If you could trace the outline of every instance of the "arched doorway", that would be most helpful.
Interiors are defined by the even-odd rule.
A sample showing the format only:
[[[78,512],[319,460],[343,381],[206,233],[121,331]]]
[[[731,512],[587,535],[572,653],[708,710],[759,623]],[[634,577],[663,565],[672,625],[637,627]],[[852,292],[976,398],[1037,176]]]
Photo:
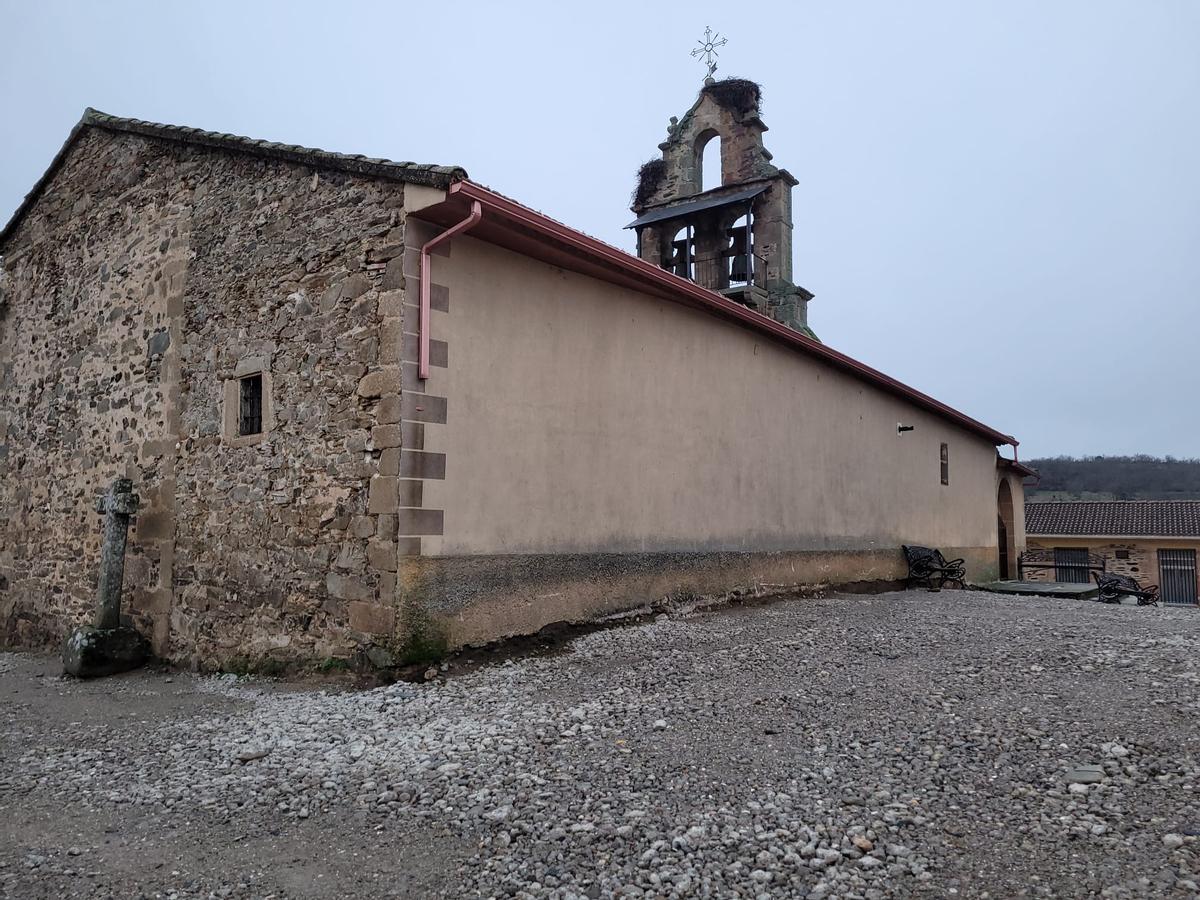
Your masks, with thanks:
[[[1000,580],[1008,580],[1013,577],[1011,572],[1016,561],[1013,557],[1014,545],[1013,499],[1009,482],[1007,478],[1001,478],[998,489],[998,571]]]

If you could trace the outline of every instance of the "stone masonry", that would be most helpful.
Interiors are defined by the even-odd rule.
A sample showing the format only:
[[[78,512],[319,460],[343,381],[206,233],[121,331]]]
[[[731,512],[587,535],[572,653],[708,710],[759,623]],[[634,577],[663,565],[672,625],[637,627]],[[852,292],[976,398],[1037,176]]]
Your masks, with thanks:
[[[632,208],[640,218],[631,225],[637,231],[639,256],[667,269],[678,269],[680,235],[689,234],[690,277],[702,286],[720,292],[812,336],[807,326],[807,305],[813,294],[793,283],[791,189],[799,182],[788,172],[775,166],[762,140],[767,127],[760,115],[760,88],[754,83],[739,78],[706,83],[692,107],[679,119],[671,118],[667,139],[658,146],[663,156],[642,166]],[[753,276],[744,288],[731,285],[729,260],[748,241],[753,252]],[[720,187],[703,192],[702,167],[704,149],[712,139],[720,142]],[[762,191],[748,200],[721,205],[723,200],[748,190]],[[739,220],[747,222],[751,236],[729,230]],[[695,201],[718,204],[693,212]]]
[[[1134,541],[1105,541],[1087,545],[1086,549],[1091,553],[1104,558],[1106,572],[1130,576],[1143,585],[1158,583],[1157,553],[1154,547]],[[1054,568],[1041,569],[1031,569],[1025,573],[1025,579],[1033,581],[1052,581],[1056,578]],[[1037,540],[1029,538],[1028,549],[1052,552],[1056,546],[1064,546],[1064,543],[1056,543],[1052,540]],[[1066,545],[1080,549],[1080,543],[1072,542]]]
[[[343,658],[396,644],[397,456],[401,442],[400,336],[404,281],[404,181],[99,127],[74,135],[56,172],[4,241],[0,311],[0,642],[26,645],[52,642],[91,616],[100,537],[90,499],[115,477],[130,478],[144,502],[131,536],[126,571],[126,607],[159,656],[211,669],[278,659]],[[237,379],[260,372],[265,387],[262,434],[237,433]]]

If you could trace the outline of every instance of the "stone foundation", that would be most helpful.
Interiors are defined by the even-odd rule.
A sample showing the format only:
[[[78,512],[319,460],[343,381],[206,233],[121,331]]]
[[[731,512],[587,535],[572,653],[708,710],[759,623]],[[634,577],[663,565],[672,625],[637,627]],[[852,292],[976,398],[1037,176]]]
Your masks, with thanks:
[[[900,550],[745,553],[580,554],[535,556],[419,557],[402,560],[399,576],[404,605],[397,643],[439,641],[450,647],[481,644],[510,636],[533,633],[547,625],[562,622],[581,622],[643,606],[669,596],[723,597],[733,595],[761,597],[795,591],[869,585],[892,587],[902,584],[908,572]],[[969,580],[976,582],[994,581],[997,565],[995,548],[947,548],[947,558],[962,557],[968,561]]]

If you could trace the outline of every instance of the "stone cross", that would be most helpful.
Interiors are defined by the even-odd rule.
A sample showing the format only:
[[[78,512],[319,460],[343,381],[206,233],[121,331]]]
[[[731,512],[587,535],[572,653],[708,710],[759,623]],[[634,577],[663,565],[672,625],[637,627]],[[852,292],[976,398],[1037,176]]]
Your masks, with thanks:
[[[133,492],[132,480],[125,478],[116,478],[106,493],[95,500],[95,508],[105,519],[97,597],[98,606],[96,628],[102,630],[117,629],[120,625],[120,607],[128,526],[139,505],[139,496]]]

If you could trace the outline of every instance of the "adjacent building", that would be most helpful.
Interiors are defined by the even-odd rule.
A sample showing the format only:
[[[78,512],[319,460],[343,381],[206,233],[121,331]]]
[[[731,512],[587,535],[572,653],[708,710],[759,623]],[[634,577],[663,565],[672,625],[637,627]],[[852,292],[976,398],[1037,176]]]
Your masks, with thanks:
[[[992,580],[1024,546],[1020,465],[997,452],[1016,440],[815,340],[805,327],[808,293],[791,282],[790,177],[766,163],[757,96],[710,83],[664,147],[664,170],[636,204],[641,258],[624,253],[472,181],[457,167],[389,162],[87,112],[0,238],[0,630],[9,645],[51,642],[91,615],[100,530],[91,501],[115,476],[129,477],[142,498],[126,564],[127,610],[163,658],[208,668],[272,659],[368,658],[382,665],[638,606],[671,594],[773,593],[800,586],[895,583],[906,574],[900,544],[927,544],[967,559],[970,579]],[[726,187],[690,209],[688,171],[713,131],[722,137]],[[675,247],[679,223],[691,222],[693,250]]]
[[[1023,566],[1025,579],[1084,582],[1094,579],[1096,570],[1130,575],[1142,585],[1158,584],[1162,602],[1181,605],[1196,604],[1200,587],[1197,580],[1197,551],[1200,547],[1200,501],[1075,501],[1027,503],[1024,511],[1029,554],[1036,562]]]

